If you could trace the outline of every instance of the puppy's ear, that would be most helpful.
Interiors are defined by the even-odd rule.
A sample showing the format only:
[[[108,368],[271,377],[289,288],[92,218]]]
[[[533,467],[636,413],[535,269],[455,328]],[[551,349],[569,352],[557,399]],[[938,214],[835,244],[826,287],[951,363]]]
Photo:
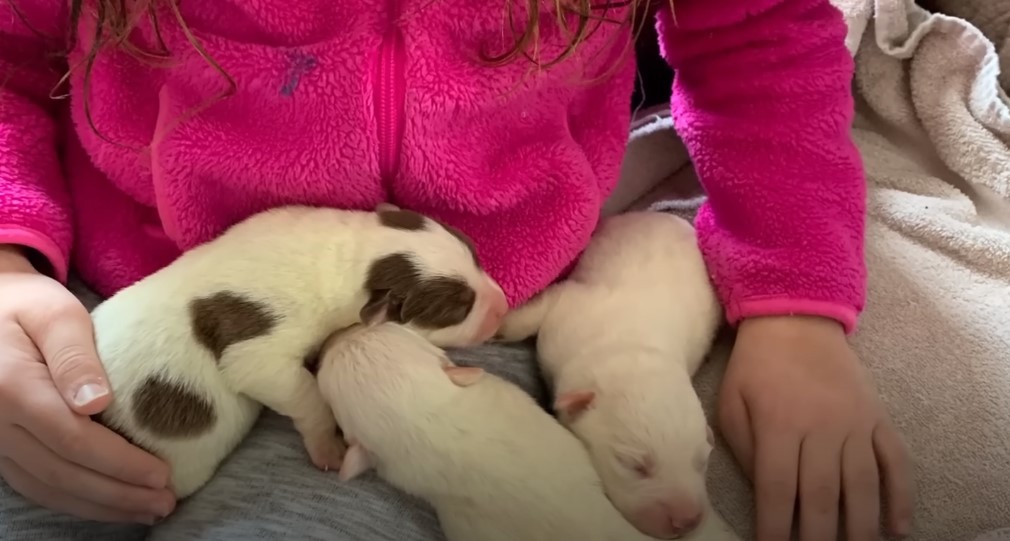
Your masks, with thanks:
[[[417,281],[406,291],[401,307],[402,322],[409,322],[423,328],[436,329],[457,325],[466,320],[476,303],[476,292],[464,281],[458,278],[434,277]]]
[[[342,481],[348,481],[373,468],[374,465],[366,449],[360,443],[354,442],[348,449],[341,464],[339,472],[339,479]]]
[[[390,291],[376,291],[371,295],[369,299],[359,312],[359,317],[362,323],[367,327],[373,327],[389,321],[398,322],[402,322],[402,318],[400,314],[402,310],[402,304],[393,298]]]
[[[392,212],[401,210],[399,207],[391,203],[383,202],[378,204],[375,208],[375,212]]]
[[[452,382],[459,387],[467,387],[476,383],[483,377],[485,373],[483,369],[476,367],[446,366],[444,370]]]
[[[583,413],[592,406],[596,396],[594,391],[588,390],[577,390],[563,393],[557,396],[554,403],[554,410],[562,417],[565,422],[573,422]]]

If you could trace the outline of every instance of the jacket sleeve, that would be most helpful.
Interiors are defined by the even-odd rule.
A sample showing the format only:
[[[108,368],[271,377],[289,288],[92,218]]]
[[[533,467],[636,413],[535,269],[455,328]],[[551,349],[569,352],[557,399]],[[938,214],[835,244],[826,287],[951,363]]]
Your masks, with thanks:
[[[56,119],[60,103],[49,98],[65,69],[58,61],[58,53],[66,47],[63,29],[66,25],[66,3],[59,0],[2,0],[0,4],[0,244],[15,244],[31,249],[49,265],[45,271],[64,282],[67,276],[72,238],[69,198],[64,184],[57,144],[59,126]]]
[[[851,85],[855,64],[845,45],[846,25],[840,12],[826,0],[674,0],[675,12],[662,7],[657,24],[663,55],[676,72],[671,105],[678,133],[684,140],[708,198],[696,219],[699,243],[731,324],[756,316],[803,314],[833,318],[852,333],[865,301],[864,237],[866,205],[866,181],[862,162],[850,134],[854,108]]]

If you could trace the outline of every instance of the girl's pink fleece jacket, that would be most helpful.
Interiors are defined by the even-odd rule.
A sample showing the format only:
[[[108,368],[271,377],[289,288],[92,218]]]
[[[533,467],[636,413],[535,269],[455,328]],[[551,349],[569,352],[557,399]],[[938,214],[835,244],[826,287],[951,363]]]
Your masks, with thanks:
[[[603,202],[616,184],[628,133],[635,68],[629,28],[604,24],[567,61],[539,73],[523,58],[502,67],[489,67],[480,54],[502,52],[513,40],[503,29],[505,0],[385,0],[207,0],[180,3],[188,28],[236,85],[233,94],[221,101],[229,81],[193,48],[171,12],[162,13],[160,32],[174,60],[162,65],[112,50],[98,55],[86,94],[83,69],[75,69],[67,87],[55,88],[66,67],[55,62],[68,34],[66,0],[0,0],[0,242],[31,247],[61,280],[72,266],[105,296],[166,266],[184,250],[211,239],[242,218],[273,206],[295,203],[366,209],[385,199],[444,220],[472,236],[484,266],[502,285],[513,305],[521,303],[564,273],[588,242]],[[661,7],[657,22],[665,56],[677,72],[672,103],[678,127],[710,198],[697,220],[700,242],[730,320],[759,315],[810,314],[836,318],[851,331],[864,302],[864,172],[851,138],[853,60],[844,45],[846,24],[828,0],[676,0],[676,18]],[[540,40],[542,58],[553,59],[567,42],[549,13],[543,13]],[[69,63],[77,67],[92,44],[94,20],[84,17]],[[154,28],[145,21],[135,33],[136,43],[156,49]],[[89,98],[92,120],[103,138],[92,130],[85,115],[84,101]],[[517,21],[526,21],[521,2],[513,2]],[[53,93],[69,93],[69,100],[51,100]]]

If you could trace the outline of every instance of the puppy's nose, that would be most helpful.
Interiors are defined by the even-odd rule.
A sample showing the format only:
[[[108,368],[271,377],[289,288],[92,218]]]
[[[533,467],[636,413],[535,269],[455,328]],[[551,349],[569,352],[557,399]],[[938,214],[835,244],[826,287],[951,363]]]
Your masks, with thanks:
[[[644,507],[640,508],[628,517],[632,524],[643,533],[650,537],[658,539],[681,539],[697,529],[704,517],[703,507],[692,498],[682,497],[671,498],[671,499],[655,501]]]
[[[508,303],[503,293],[494,297],[489,308],[487,318],[487,326],[492,329],[488,338],[496,333],[501,326],[508,311]]]
[[[504,318],[507,313],[509,308],[507,300],[503,293],[496,297],[492,306],[492,313],[500,320]]]
[[[680,537],[688,534],[695,530],[700,524],[703,518],[703,512],[695,506],[674,506],[669,509],[670,524],[672,533],[676,536]]]
[[[488,280],[489,284],[483,292],[483,296],[487,299],[487,308],[481,315],[482,318],[479,323],[476,336],[474,338],[474,345],[482,343],[492,338],[498,331],[509,308],[507,299],[501,288],[491,280]]]
[[[491,300],[489,306],[489,311],[491,316],[500,321],[506,314],[509,308],[507,299],[501,287],[495,282],[489,279],[489,285],[486,294]]]

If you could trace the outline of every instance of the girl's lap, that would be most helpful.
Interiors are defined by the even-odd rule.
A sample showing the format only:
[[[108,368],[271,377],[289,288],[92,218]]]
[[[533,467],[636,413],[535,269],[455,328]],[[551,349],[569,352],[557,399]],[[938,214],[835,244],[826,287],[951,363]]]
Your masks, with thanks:
[[[140,525],[126,525],[86,522],[39,507],[26,500],[16,493],[4,482],[0,479],[0,539],[15,541],[28,540],[63,541],[87,541],[91,540],[114,541],[136,541],[144,538],[147,527]]]
[[[869,301],[854,342],[911,449],[919,491],[915,539],[924,541],[969,539],[1007,524],[1010,513],[1010,476],[1003,466],[1010,462],[1010,334],[1010,292],[991,294],[961,286],[947,293],[949,284],[978,283],[978,276],[951,277],[939,284],[934,273],[940,255],[915,249],[909,241],[872,225],[867,257],[870,270]],[[265,415],[251,435],[222,466],[218,475],[163,523],[147,531],[146,527],[86,524],[31,506],[0,482],[0,539],[157,539],[279,539],[297,531],[300,538],[341,539],[442,540],[442,536],[430,508],[367,475],[345,485],[332,474],[313,469],[289,421],[271,414]],[[712,460],[710,490],[714,502],[744,538],[751,538],[753,509],[752,491],[724,445],[719,445]],[[489,346],[452,353],[458,364],[479,365],[520,385],[543,403],[547,395],[528,347]],[[727,352],[723,343],[698,375],[698,388],[711,415]]]
[[[372,473],[348,483],[340,483],[335,472],[322,472],[312,466],[290,421],[275,414],[269,413],[262,417],[255,430],[229,458],[206,486],[180,505],[176,512],[164,522],[152,528],[148,540],[173,541],[181,539],[234,541],[289,538],[331,540],[373,539],[395,541],[442,541],[436,517],[427,506],[381,482]]]
[[[333,541],[366,539],[380,541],[444,541],[437,519],[430,507],[382,482],[371,473],[341,484],[335,472],[322,472],[312,466],[290,421],[272,413],[264,414],[251,434],[222,465],[219,471],[205,487],[178,506],[177,511],[163,522],[153,527],[85,522],[38,507],[25,500],[0,480],[0,539],[60,541],[132,541],[136,540],[169,541],[187,540],[238,541],[297,538]],[[452,354],[458,364],[478,365],[517,384],[541,400],[546,396],[529,348],[514,346],[488,346]]]
[[[366,539],[380,541],[443,541],[436,516],[428,505],[393,488],[370,473],[341,484],[335,472],[321,472],[312,466],[290,421],[271,413],[263,416],[254,431],[222,466],[218,473],[204,488],[182,504],[174,515],[153,529],[149,538],[153,541],[175,541],[181,539],[224,541],[297,538],[333,541]],[[491,346],[453,354],[457,363],[479,365],[516,383],[533,394],[542,393],[531,354],[527,348]]]
[[[339,483],[335,472],[321,472],[311,465],[289,420],[266,413],[244,443],[224,463],[216,476],[200,491],[179,505],[175,513],[163,522],[153,527],[85,522],[35,506],[14,493],[6,484],[0,482],[0,539],[61,541],[94,540],[110,541],[157,540],[174,541],[181,540],[236,541],[296,538],[300,539],[341,540],[370,539],[396,541],[439,541],[443,539],[436,518],[428,507],[367,474],[348,484]]]

